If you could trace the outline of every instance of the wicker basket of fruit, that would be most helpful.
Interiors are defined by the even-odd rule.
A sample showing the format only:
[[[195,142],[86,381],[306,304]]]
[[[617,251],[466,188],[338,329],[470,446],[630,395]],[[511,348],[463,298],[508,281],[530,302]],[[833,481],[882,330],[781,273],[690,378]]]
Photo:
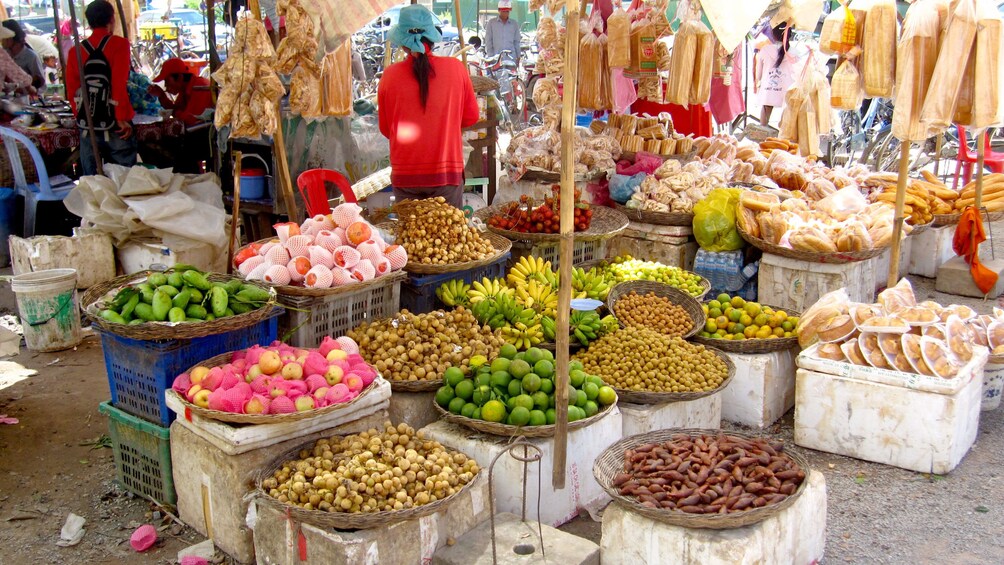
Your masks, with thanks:
[[[477,211],[473,214],[486,224],[490,230],[513,241],[536,242],[553,242],[561,240],[559,215],[560,200],[557,196],[545,198],[542,203],[534,202],[528,195],[523,195],[519,201],[490,206]],[[575,239],[585,241],[593,241],[611,238],[626,229],[629,223],[627,216],[615,209],[599,206],[593,207],[577,201],[574,210]],[[576,190],[576,200],[581,195]]]
[[[730,352],[745,354],[758,354],[785,350],[798,346],[798,338],[795,331],[800,314],[796,312],[788,312],[780,308],[745,300],[740,297],[733,297],[726,294],[722,294],[702,306],[707,317],[706,326],[692,338],[695,342]]]
[[[642,280],[663,283],[686,292],[698,300],[702,300],[710,290],[711,286],[709,281],[694,273],[672,266],[665,265],[661,263],[635,259],[628,255],[623,255],[614,258],[584,263],[580,266],[586,272],[591,272],[602,276],[610,286],[624,282]]]

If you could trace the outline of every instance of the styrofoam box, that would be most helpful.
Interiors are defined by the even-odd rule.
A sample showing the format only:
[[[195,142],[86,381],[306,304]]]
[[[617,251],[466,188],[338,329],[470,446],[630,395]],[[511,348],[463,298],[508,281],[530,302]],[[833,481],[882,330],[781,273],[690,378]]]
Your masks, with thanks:
[[[416,429],[420,429],[438,420],[441,416],[434,406],[435,392],[396,392],[391,395],[388,409],[391,421],[395,423],[403,422]]]
[[[614,257],[626,254],[638,259],[657,262],[687,270],[693,270],[695,257],[698,249],[696,240],[678,244],[671,244],[662,242],[636,238],[621,235],[612,239],[608,245],[607,256]]]
[[[287,440],[295,439],[320,430],[327,430],[378,413],[386,414],[391,396],[391,389],[389,383],[379,376],[354,403],[344,408],[336,410],[311,418],[283,423],[248,425],[235,425],[203,417],[187,411],[184,405],[173,395],[166,395],[167,407],[178,415],[176,421],[181,422],[183,426],[210,443],[227,455],[236,455]]]
[[[165,245],[159,240],[131,240],[118,247],[116,255],[124,273],[133,273],[149,269],[154,265],[162,265],[169,267],[181,263],[193,265],[203,271],[220,272],[226,272],[226,248],[219,249],[207,244],[197,244],[192,247],[184,249],[173,249]]]
[[[722,400],[721,393],[717,393],[690,401],[671,402],[659,404],[634,404],[622,403],[618,404],[623,422],[623,437],[628,437],[653,431],[674,428],[719,429],[722,417]]]
[[[892,250],[890,246],[884,252],[870,260],[873,264],[876,291],[886,288],[888,280],[888,276],[891,265]],[[914,240],[914,237],[907,237],[902,240],[900,248],[900,257],[897,280],[908,274]]]
[[[342,531],[298,523],[287,518],[285,513],[255,500],[248,512],[248,521],[253,527],[257,562],[262,565],[284,565],[297,563],[327,565],[425,564],[431,562],[434,553],[452,540],[458,539],[479,524],[489,519],[488,471],[485,466],[471,485],[450,502],[431,515],[364,530]]]
[[[77,289],[84,289],[112,279],[116,276],[114,249],[111,238],[108,234],[97,230],[77,228],[73,237],[57,236],[38,236],[26,239],[15,236],[8,238],[14,275],[58,268],[71,268],[77,271]]]
[[[961,461],[976,439],[980,413],[982,390],[982,378],[971,378],[962,389],[952,395],[940,394],[799,369],[796,374],[796,401],[794,427],[794,440],[797,445],[820,451],[842,455],[925,473],[945,474],[954,469]]]
[[[601,541],[601,557],[603,565],[630,565],[668,563],[682,563],[708,565],[762,564],[781,565],[808,565],[822,559],[824,552],[827,502],[825,480],[821,472],[811,470],[806,479],[806,488],[792,505],[759,523],[739,528],[721,530],[680,527],[653,520],[615,503],[604,510]]]
[[[722,405],[722,420],[762,428],[769,426],[782,417],[795,404],[795,348],[763,354],[748,354],[726,353],[737,368],[735,374],[725,390],[720,393]]]
[[[813,263],[764,253],[760,264],[758,276],[758,302],[786,309],[801,312],[817,302],[819,298],[829,292],[845,287],[852,302],[872,303],[875,295],[875,277],[874,264],[870,261],[862,261],[840,264]]]
[[[540,522],[556,527],[574,518],[581,509],[600,508],[609,498],[596,481],[591,471],[594,460],[608,447],[622,437],[622,416],[616,407],[610,414],[584,428],[569,430],[567,438],[566,477],[566,489],[555,491],[550,486],[554,456],[554,438],[529,438],[528,442],[542,450],[542,460],[527,465],[526,490],[527,519],[537,519],[538,493],[537,484],[541,485],[539,501]],[[506,448],[511,438],[480,433],[443,421],[439,421],[422,429],[427,437],[475,457],[486,469],[493,459]],[[523,476],[524,464],[506,454],[499,458],[494,469],[495,511],[522,514]]]
[[[931,228],[915,236],[910,237],[913,241],[909,264],[909,273],[929,278],[935,278],[939,267],[947,261],[956,255],[952,247],[952,243],[956,225]]]
[[[286,452],[309,445],[321,438],[362,432],[372,428],[380,428],[387,417],[386,410],[382,409],[340,425],[302,434],[295,438],[279,441],[234,455],[227,454],[186,426],[182,418],[176,419],[171,429],[171,456],[179,516],[183,522],[214,542],[216,546],[241,563],[253,563],[255,558],[252,534],[245,521],[248,505],[245,497],[252,490],[257,474]]]

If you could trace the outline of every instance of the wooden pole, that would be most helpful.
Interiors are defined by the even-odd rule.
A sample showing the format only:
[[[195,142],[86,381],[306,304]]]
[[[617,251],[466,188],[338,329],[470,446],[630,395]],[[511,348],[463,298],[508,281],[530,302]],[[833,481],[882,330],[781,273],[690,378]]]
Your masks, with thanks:
[[[908,179],[910,150],[911,145],[910,141],[902,141],[896,196],[894,221],[892,238],[890,267],[887,279],[887,287],[894,287],[898,281],[901,241],[904,220],[903,213],[905,204],[906,188]]]
[[[939,176],[939,170],[941,153],[943,149],[944,137],[944,132],[939,132],[936,138],[936,150],[934,166],[934,170],[933,172],[936,177]]]
[[[978,213],[982,206],[983,178],[984,174],[985,145],[987,140],[987,131],[985,130],[977,137],[977,158],[976,187],[974,203]],[[960,140],[961,144],[965,140]]]
[[[59,0],[52,0],[53,15],[53,19],[55,27],[56,47],[60,65],[60,68],[64,90],[64,98],[68,100],[71,94],[67,92],[66,81],[66,59],[64,55],[60,40],[61,36],[60,32],[59,9]]]
[[[242,152],[236,150],[233,154],[234,160],[234,169],[233,176],[234,180],[233,187],[233,200],[232,221],[228,249],[227,273],[232,275],[233,269],[233,262],[237,228],[239,219],[240,197],[240,186],[241,170]]]
[[[462,18],[460,6],[460,0],[454,0],[454,6],[456,25],[458,32],[458,39],[460,44],[462,60],[466,69],[467,66],[467,58],[466,51],[462,49],[466,46],[465,45],[462,22]]]
[[[81,42],[79,36],[77,20],[75,9],[72,0],[68,4],[71,21],[72,33],[74,40],[74,51],[80,75],[80,82],[82,91],[81,102],[87,124],[88,137],[90,141],[95,161],[95,168],[97,175],[103,175],[103,168],[98,141],[96,140],[93,124],[93,117],[91,113],[89,96],[87,94],[87,83],[84,74],[84,65],[81,54]],[[68,99],[76,94],[67,92],[65,97]],[[78,108],[78,114],[81,109],[82,108]]]
[[[216,38],[215,5],[214,0],[206,0],[207,34],[207,47],[209,47],[209,60],[210,72],[213,73],[222,65],[216,47]],[[214,92],[214,106],[215,104],[215,90]]]
[[[563,101],[561,128],[561,158],[560,221],[559,276],[560,280],[556,326],[556,346],[557,364],[555,390],[556,427],[552,487],[557,490],[565,488],[565,476],[567,445],[569,378],[569,325],[574,235],[574,137],[575,118],[577,102],[577,88],[579,40],[579,14],[576,0],[566,0],[566,38]]]

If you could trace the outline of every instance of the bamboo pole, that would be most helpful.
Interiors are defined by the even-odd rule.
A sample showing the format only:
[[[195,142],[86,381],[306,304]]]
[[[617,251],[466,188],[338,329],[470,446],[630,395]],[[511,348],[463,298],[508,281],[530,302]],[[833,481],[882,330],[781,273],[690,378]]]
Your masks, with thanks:
[[[56,38],[56,45],[62,79],[64,90],[64,98],[68,100],[71,94],[68,91],[66,84],[66,59],[60,41],[61,35],[60,31],[59,10],[59,0],[52,0],[53,18],[55,29],[54,33]]]
[[[939,171],[942,149],[943,151],[944,136],[944,132],[939,132],[936,138],[936,152],[935,157],[934,168],[933,172],[936,177],[939,176]]]
[[[89,96],[87,94],[87,83],[84,74],[84,65],[81,53],[81,43],[78,30],[78,22],[73,2],[71,0],[68,5],[71,21],[72,33],[74,40],[74,51],[77,62],[82,92],[81,101],[87,125],[88,137],[90,141],[95,161],[95,168],[97,175],[103,176],[103,168],[98,141],[96,140],[93,124],[93,117],[91,113]],[[66,93],[67,100],[76,93]],[[82,108],[78,108],[78,114],[81,109]]]
[[[232,275],[233,269],[233,263],[236,234],[239,219],[240,197],[240,187],[242,152],[236,150],[233,154],[234,160],[234,167],[233,176],[234,180],[232,220],[228,245],[227,273]]]
[[[222,65],[217,51],[216,44],[215,0],[206,0],[207,34],[207,47],[209,47],[209,60],[210,72],[213,73]],[[215,106],[216,94],[215,89],[213,93],[214,106]]]
[[[974,204],[979,214],[982,205],[982,200],[985,153],[985,147],[987,140],[987,131],[985,130],[977,137],[977,160],[976,183],[976,187]]]
[[[463,50],[465,44],[463,31],[462,18],[460,6],[460,0],[454,0],[454,6],[456,25],[458,32],[458,37],[460,48],[462,49],[461,54],[465,69],[467,66],[467,57],[466,50]]]
[[[904,208],[909,168],[909,161],[911,142],[903,140],[901,144],[901,151],[897,184],[894,221],[892,238],[890,267],[887,279],[887,287],[894,287],[898,281],[901,241],[904,220],[903,213]]]
[[[577,88],[579,40],[579,14],[576,0],[566,0],[566,38],[563,101],[561,128],[561,179],[559,216],[560,220],[559,277],[560,281],[556,325],[556,348],[557,364],[555,390],[556,425],[555,434],[555,446],[552,479],[552,487],[557,490],[564,489],[567,447],[569,376],[569,323],[574,235],[574,133],[577,98]]]

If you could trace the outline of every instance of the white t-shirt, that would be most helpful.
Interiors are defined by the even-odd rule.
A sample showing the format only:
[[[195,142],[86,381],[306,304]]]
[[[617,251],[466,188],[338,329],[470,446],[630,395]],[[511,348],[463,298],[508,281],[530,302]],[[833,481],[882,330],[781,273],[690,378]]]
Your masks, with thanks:
[[[780,43],[771,43],[761,48],[757,56],[758,74],[760,81],[759,93],[762,105],[778,108],[783,107],[786,92],[800,75],[809,51],[807,47],[791,41],[789,48],[780,65],[776,67],[776,62],[781,45]]]

